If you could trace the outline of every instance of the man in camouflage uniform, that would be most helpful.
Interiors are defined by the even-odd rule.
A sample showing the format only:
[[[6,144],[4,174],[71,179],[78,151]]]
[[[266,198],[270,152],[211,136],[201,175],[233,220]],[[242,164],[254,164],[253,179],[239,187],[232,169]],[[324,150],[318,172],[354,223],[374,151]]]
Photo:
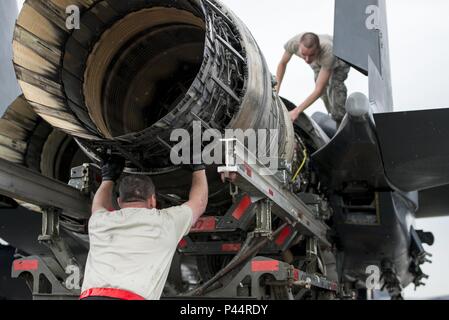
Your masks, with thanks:
[[[279,92],[285,73],[287,65],[293,55],[297,55],[310,65],[315,74],[315,79],[316,87],[312,94],[301,104],[289,113],[294,122],[302,112],[309,107],[321,97],[325,105],[328,112],[337,123],[340,124],[346,112],[345,107],[347,96],[347,89],[344,83],[348,76],[350,70],[350,66],[333,55],[333,38],[328,35],[317,35],[313,33],[302,33],[289,40],[284,48],[285,52],[277,70],[277,92]]]

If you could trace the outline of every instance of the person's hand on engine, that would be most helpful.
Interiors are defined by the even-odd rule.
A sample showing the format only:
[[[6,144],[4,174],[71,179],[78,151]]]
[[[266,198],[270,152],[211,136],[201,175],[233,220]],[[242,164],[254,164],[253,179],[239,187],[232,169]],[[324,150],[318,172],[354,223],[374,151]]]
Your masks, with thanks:
[[[201,171],[206,169],[206,165],[203,163],[202,154],[204,146],[199,142],[201,144],[196,146],[195,147],[194,143],[201,140],[200,138],[196,139],[192,138],[190,142],[190,160],[189,158],[190,163],[189,164],[185,164],[185,168],[194,173],[198,171]]]
[[[299,108],[297,108],[293,109],[293,110],[289,112],[292,122],[295,122],[298,118],[302,112],[303,111]]]
[[[120,177],[123,171],[125,164],[125,159],[119,156],[114,155],[109,157],[103,161],[102,170],[102,181],[109,181],[116,182]]]

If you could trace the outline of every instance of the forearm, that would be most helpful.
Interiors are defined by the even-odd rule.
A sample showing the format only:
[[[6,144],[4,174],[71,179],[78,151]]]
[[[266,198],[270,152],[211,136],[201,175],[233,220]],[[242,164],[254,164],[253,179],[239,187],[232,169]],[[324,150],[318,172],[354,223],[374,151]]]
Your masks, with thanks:
[[[286,69],[286,65],[282,63],[278,65],[276,76],[277,83],[276,87],[276,91],[279,93],[283,79],[285,75]]]
[[[189,201],[194,201],[198,206],[199,210],[204,212],[207,206],[208,200],[208,184],[206,175],[205,170],[201,170],[193,173],[192,178],[192,184],[189,197]]]
[[[324,93],[329,82],[330,78],[332,74],[332,70],[328,69],[322,68],[317,78],[316,85],[314,90],[312,94],[301,104],[296,108],[297,112],[301,113],[309,107],[321,97]]]
[[[307,97],[305,101],[298,106],[297,108],[301,113],[311,106],[314,103],[321,97],[322,93],[320,90],[315,90],[311,95]]]
[[[92,213],[93,213],[101,209],[110,209],[113,207],[112,200],[112,195],[114,186],[114,182],[112,181],[104,181],[100,186],[95,195],[93,200],[92,209]]]

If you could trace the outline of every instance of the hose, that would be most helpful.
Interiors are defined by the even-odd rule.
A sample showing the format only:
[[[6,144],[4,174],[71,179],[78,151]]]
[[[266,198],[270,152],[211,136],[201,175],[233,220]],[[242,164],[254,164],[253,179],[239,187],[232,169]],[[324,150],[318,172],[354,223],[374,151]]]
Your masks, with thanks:
[[[291,181],[291,182],[295,182],[297,178],[301,172],[305,165],[308,157],[307,151],[304,147],[303,154],[304,157],[303,160],[297,171],[293,177]]]

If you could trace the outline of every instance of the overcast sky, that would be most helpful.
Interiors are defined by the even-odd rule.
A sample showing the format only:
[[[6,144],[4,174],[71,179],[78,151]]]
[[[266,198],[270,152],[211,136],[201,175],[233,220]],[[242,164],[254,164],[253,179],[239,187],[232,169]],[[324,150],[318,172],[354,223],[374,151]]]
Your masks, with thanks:
[[[449,10],[449,0],[387,0],[394,103],[396,111],[449,107],[449,24],[447,17]],[[318,33],[333,33],[334,0],[243,0],[221,0],[243,20],[252,32],[263,52],[273,74],[282,55],[284,43],[299,32],[312,31]],[[426,287],[414,292],[411,288],[407,290],[407,296],[417,298],[432,297],[449,294],[449,256],[447,248],[449,244],[449,218],[417,220],[417,228],[432,231],[436,237],[436,244],[427,250],[434,254],[432,265],[427,265],[422,269],[431,276]],[[307,65],[298,59],[293,59],[288,68],[281,94],[298,104],[313,91],[313,73]],[[353,70],[347,82],[349,93],[359,91],[367,94],[367,78]],[[307,113],[311,114],[317,110],[326,111],[320,100]],[[24,1],[18,0],[19,5]]]

